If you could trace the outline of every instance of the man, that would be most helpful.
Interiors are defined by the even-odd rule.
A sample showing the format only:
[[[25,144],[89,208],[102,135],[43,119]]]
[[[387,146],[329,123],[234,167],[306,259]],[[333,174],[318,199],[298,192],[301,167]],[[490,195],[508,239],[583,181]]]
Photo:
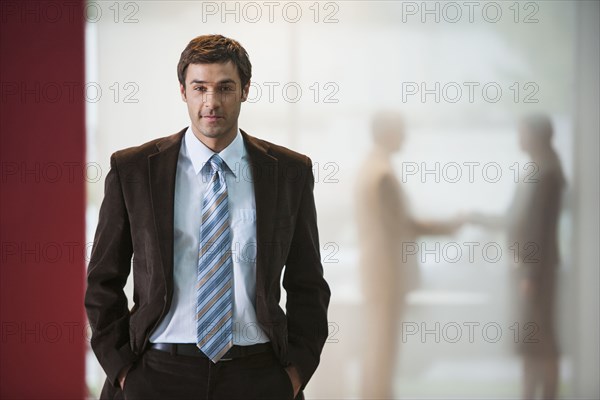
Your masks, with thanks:
[[[251,65],[246,52],[237,41],[218,35],[195,37],[182,52],[178,67],[181,96],[188,109],[191,125],[179,133],[114,153],[105,185],[105,191],[88,272],[86,307],[93,333],[91,345],[107,375],[101,398],[158,399],[303,398],[302,391],[317,367],[327,333],[326,314],[330,295],[320,260],[311,160],[306,156],[253,137],[238,129],[238,115],[250,87]],[[123,289],[130,271],[133,257],[134,306],[130,312]],[[287,294],[286,313],[279,307],[281,274]]]
[[[417,259],[402,253],[406,247],[415,245],[419,236],[428,235],[450,235],[462,225],[459,217],[446,221],[428,221],[416,219],[411,213],[407,198],[394,170],[392,160],[394,154],[400,151],[405,141],[405,125],[403,115],[394,111],[379,111],[372,118],[372,132],[373,145],[361,167],[356,186],[356,208],[360,248],[360,264],[361,280],[365,303],[365,320],[364,329],[370,345],[363,357],[363,369],[361,391],[361,399],[394,399],[394,383],[398,338],[398,321],[403,318],[408,293],[419,287],[419,275]]]
[[[519,124],[519,143],[521,150],[527,153],[535,170],[520,181],[510,206],[505,215],[488,215],[472,212],[468,221],[495,229],[505,229],[515,262],[513,276],[517,294],[516,303],[522,337],[517,344],[517,350],[523,358],[522,383],[522,399],[556,399],[559,379],[559,347],[555,324],[555,307],[558,269],[560,264],[559,243],[559,225],[563,194],[566,182],[560,160],[552,144],[554,130],[550,118],[544,114],[531,114],[522,118]]]

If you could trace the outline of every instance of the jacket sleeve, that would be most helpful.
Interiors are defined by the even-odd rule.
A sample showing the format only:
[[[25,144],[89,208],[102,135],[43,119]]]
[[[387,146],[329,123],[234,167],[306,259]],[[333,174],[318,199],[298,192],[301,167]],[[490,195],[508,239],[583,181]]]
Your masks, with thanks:
[[[99,218],[87,274],[87,287],[85,297],[85,306],[92,332],[91,346],[112,384],[118,386],[118,374],[122,368],[134,362],[135,358],[130,346],[129,333],[129,312],[127,298],[123,290],[131,269],[132,243],[129,220],[122,189],[116,158],[114,153],[111,157],[111,168],[105,180],[104,198],[100,209]]]
[[[328,334],[327,310],[330,297],[330,289],[323,276],[323,269],[321,261],[316,212],[313,192],[314,180],[311,162],[309,158],[305,167],[306,178],[302,192],[293,236],[284,274],[283,283],[287,298],[286,305],[288,332],[288,359],[291,364],[296,366],[301,377],[303,389],[315,371],[319,363],[320,355]]]
[[[557,213],[560,213],[560,185],[558,176],[543,171],[538,178],[537,182],[531,183],[531,193],[528,201],[526,218],[520,227],[518,249],[519,264],[523,276],[538,282],[544,273],[558,260],[551,256],[556,254],[556,242],[550,239],[556,236],[556,224]]]

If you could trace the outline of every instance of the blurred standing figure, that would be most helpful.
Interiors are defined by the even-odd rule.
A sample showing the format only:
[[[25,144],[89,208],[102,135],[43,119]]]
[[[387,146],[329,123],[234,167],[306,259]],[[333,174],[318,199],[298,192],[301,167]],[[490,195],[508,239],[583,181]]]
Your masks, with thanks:
[[[534,399],[537,391],[542,390],[542,399],[555,399],[557,394],[559,362],[559,354],[554,322],[554,308],[556,288],[556,271],[559,264],[558,237],[558,224],[565,181],[560,161],[552,145],[553,128],[550,119],[544,115],[530,115],[521,120],[519,126],[519,141],[521,149],[529,155],[536,169],[536,173],[520,182],[511,205],[506,216],[486,216],[474,214],[470,217],[471,222],[479,223],[489,227],[504,227],[507,231],[511,253],[515,255],[517,288],[519,292],[520,333],[518,349],[524,359],[523,368],[523,399]]]
[[[357,215],[359,238],[361,279],[365,302],[365,339],[361,399],[393,399],[393,381],[397,348],[398,324],[402,317],[407,293],[418,287],[418,265],[415,258],[402,259],[403,243],[416,243],[417,237],[423,235],[450,234],[460,226],[459,221],[437,223],[418,221],[410,216],[408,204],[394,170],[391,160],[392,155],[401,149],[405,135],[405,126],[401,114],[394,112],[378,112],[372,120],[373,147],[360,170],[356,187]]]

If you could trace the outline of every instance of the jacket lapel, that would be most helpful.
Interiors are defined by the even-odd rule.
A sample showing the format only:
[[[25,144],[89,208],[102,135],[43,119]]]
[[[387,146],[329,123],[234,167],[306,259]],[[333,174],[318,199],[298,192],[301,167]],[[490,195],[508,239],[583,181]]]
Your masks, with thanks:
[[[167,284],[168,299],[173,291],[173,279],[174,207],[174,197],[178,157],[183,136],[187,128],[178,133],[170,136],[156,143],[157,152],[148,157],[150,191],[155,225],[157,234],[165,280]]]
[[[255,194],[256,214],[256,238],[257,242],[256,271],[256,292],[258,296],[262,296],[265,292],[264,284],[266,279],[264,275],[268,266],[268,259],[269,247],[273,234],[273,220],[277,202],[278,184],[278,164],[277,159],[269,154],[268,144],[253,137],[241,130],[251,166]]]

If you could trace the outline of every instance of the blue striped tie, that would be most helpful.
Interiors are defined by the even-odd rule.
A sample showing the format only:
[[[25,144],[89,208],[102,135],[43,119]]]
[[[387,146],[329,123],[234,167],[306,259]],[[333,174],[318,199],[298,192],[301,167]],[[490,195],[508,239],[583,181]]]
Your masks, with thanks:
[[[200,242],[197,285],[197,345],[215,364],[233,345],[232,339],[233,287],[233,261],[231,255],[231,234],[229,224],[229,216],[227,190],[224,173],[225,162],[215,153],[209,160],[208,164],[210,168],[211,178],[204,195],[202,206],[201,238]]]

